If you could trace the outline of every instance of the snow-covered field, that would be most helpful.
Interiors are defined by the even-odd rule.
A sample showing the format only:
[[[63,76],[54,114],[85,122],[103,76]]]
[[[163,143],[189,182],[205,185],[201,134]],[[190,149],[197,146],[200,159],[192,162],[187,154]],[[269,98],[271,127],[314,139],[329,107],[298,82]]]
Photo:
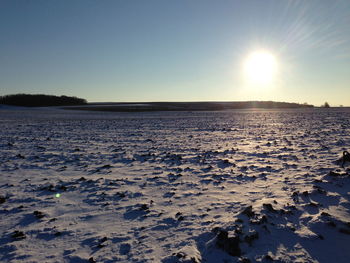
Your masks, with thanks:
[[[344,150],[350,150],[350,109],[249,110],[218,112],[178,112],[120,113],[67,111],[56,109],[31,110],[1,108],[0,116],[0,262],[253,262],[350,262],[350,183],[349,170],[334,162],[341,157]]]

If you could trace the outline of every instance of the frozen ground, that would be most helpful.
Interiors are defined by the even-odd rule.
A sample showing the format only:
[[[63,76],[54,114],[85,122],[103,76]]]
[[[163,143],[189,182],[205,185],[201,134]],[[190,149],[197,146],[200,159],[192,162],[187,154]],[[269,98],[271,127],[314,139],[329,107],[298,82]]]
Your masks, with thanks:
[[[260,262],[350,262],[350,181],[349,172],[336,163],[343,151],[350,148],[350,109],[325,109],[212,112],[104,113],[55,110],[27,110],[3,107],[0,111],[0,262]]]

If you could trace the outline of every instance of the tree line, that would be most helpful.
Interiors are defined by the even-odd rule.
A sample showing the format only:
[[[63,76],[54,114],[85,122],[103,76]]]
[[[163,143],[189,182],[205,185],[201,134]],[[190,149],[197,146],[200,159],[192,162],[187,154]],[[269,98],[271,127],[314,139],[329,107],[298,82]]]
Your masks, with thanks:
[[[17,106],[36,107],[55,106],[61,106],[80,105],[84,105],[88,102],[84,99],[76,97],[64,96],[65,95],[59,96],[52,95],[36,94],[12,94],[10,95],[0,96],[0,104],[10,105]]]

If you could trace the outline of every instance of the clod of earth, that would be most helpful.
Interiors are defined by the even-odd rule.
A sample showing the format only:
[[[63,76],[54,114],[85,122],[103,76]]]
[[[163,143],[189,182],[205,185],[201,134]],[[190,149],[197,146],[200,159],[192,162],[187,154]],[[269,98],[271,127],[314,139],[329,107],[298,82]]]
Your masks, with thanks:
[[[45,218],[45,214],[40,211],[35,211],[33,212],[34,216],[35,216],[39,219],[43,218],[44,216]]]
[[[108,169],[112,168],[112,166],[108,164],[106,165],[105,165],[99,168],[100,169]]]
[[[337,177],[338,176],[345,176],[348,174],[346,173],[339,173],[332,171],[330,171],[328,175],[331,176]]]
[[[26,238],[26,234],[25,236],[24,232],[16,230],[12,233],[11,237],[16,240],[21,240]]]
[[[68,188],[66,186],[62,185],[56,188],[63,191],[67,191]]]
[[[145,211],[149,210],[149,206],[147,204],[143,204],[140,206],[140,210],[144,210]]]
[[[304,191],[302,194],[305,196],[308,196],[309,195],[308,191]]]
[[[104,237],[98,241],[101,243],[102,243],[108,240],[108,238],[106,237]]]
[[[265,203],[264,202],[263,207],[270,212],[276,212],[276,211],[271,204]]]
[[[4,196],[0,196],[0,204],[1,204],[5,203],[6,199]]]
[[[241,254],[241,250],[239,244],[240,241],[238,236],[230,237],[228,237],[228,232],[224,230],[220,230],[219,234],[217,236],[216,245],[232,256],[240,256]]]
[[[255,214],[255,212],[253,212],[252,207],[253,206],[249,206],[245,208],[242,212],[242,214],[243,214],[249,217],[253,217]]]

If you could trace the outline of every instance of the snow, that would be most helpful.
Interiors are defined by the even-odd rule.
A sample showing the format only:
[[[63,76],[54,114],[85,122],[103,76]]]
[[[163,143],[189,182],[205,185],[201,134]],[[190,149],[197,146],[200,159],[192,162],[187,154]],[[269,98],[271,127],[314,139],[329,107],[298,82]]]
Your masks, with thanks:
[[[0,262],[267,262],[348,262],[350,238],[350,181],[348,165],[344,169],[338,164],[343,152],[350,149],[350,109],[243,110],[216,112],[169,112],[121,113],[11,108],[0,108],[0,217]]]

